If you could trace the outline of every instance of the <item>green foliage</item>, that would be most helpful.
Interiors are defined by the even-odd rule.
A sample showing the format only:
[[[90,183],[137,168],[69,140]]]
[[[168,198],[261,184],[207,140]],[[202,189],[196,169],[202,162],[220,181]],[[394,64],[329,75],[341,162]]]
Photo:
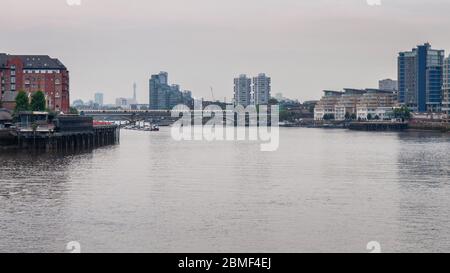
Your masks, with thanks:
[[[345,120],[350,120],[351,118],[351,114],[348,112],[346,112],[345,115]]]
[[[407,120],[411,119],[412,115],[411,112],[408,107],[403,106],[400,108],[395,108],[393,112],[394,118],[398,119]]]
[[[46,109],[46,102],[44,93],[42,91],[38,91],[32,95],[30,106],[30,109],[33,111],[45,111]]]
[[[58,115],[58,113],[49,109],[46,109],[46,112],[48,112],[48,119],[51,123]]]
[[[335,118],[334,114],[325,114],[323,117],[324,120],[334,120]]]
[[[274,99],[276,98],[271,98],[268,102],[269,105],[275,105],[279,104],[278,100]]]
[[[294,113],[291,111],[285,110],[281,110],[279,114],[279,117],[280,121],[287,121],[291,122],[295,121],[296,117],[295,113]]]
[[[15,110],[16,113],[22,111],[28,111],[30,108],[30,106],[27,94],[23,91],[20,91],[16,97],[15,102],[16,103]]]
[[[79,113],[79,111],[74,107],[70,107],[69,110],[70,115],[71,114],[78,115]]]

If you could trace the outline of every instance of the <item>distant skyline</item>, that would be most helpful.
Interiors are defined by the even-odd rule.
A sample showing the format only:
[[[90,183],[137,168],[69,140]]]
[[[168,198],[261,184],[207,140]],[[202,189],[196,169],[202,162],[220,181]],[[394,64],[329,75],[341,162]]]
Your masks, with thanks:
[[[185,89],[192,90],[194,97],[211,98],[210,86],[214,88],[215,98],[220,99],[233,97],[233,79],[241,74],[256,75],[264,72],[272,77],[272,94],[281,93],[286,97],[302,100],[320,99],[323,89],[341,89],[346,87],[363,88],[377,87],[379,80],[387,78],[397,79],[397,52],[409,50],[419,44],[430,42],[434,48],[450,51],[450,37],[447,33],[450,22],[450,0],[383,0],[380,6],[369,6],[366,0],[221,0],[136,0],[130,1],[108,0],[82,0],[80,6],[69,6],[65,0],[0,0],[4,14],[0,18],[2,42],[0,46],[0,52],[12,54],[45,54],[61,60],[70,71],[72,101],[79,98],[86,100],[93,99],[96,92],[104,93],[106,103],[113,103],[116,97],[130,97],[133,93],[133,82],[137,83],[137,99],[141,102],[148,102],[148,82],[151,75],[163,70],[170,73],[170,82],[177,82]]]

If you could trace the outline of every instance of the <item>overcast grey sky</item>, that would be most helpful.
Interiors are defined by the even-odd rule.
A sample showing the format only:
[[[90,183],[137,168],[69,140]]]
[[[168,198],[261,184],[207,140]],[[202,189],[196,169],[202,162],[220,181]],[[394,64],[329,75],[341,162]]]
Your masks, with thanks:
[[[377,87],[378,80],[384,78],[396,78],[396,58],[398,51],[410,49],[420,43],[431,42],[433,47],[450,50],[450,0],[382,0],[382,6],[369,6],[365,0],[112,0],[82,0],[81,6],[69,6],[65,0],[0,0],[1,13],[0,20],[0,52],[15,54],[46,54],[60,59],[71,71],[71,99],[92,99],[94,91],[104,92],[106,101],[112,103],[117,96],[132,96],[132,85],[135,80],[138,85],[138,100],[143,103],[148,103],[148,77],[162,70],[169,72],[169,82],[181,84],[182,88],[192,90],[196,97],[211,98],[209,87],[214,86],[216,98],[232,98],[233,78],[242,73],[253,75],[263,71],[272,77],[273,93],[281,92],[286,96],[303,100],[320,98],[322,89],[340,89],[344,87]]]

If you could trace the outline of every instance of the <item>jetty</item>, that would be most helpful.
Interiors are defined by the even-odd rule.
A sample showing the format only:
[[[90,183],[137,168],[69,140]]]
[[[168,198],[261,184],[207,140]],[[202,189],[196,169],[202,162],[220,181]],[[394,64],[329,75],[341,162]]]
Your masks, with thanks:
[[[94,121],[92,117],[88,117],[76,115],[59,115],[50,120],[48,112],[21,112],[18,116],[18,121],[12,125],[0,129],[0,145],[4,148],[12,148],[24,150],[61,151],[67,152],[93,149],[103,146],[116,144],[120,142],[120,127],[112,123]]]

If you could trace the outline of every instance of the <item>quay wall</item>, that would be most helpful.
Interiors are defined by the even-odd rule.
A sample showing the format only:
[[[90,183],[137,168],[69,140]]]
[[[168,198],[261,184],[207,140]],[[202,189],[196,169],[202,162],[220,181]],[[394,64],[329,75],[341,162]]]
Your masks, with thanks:
[[[351,130],[368,131],[400,131],[408,129],[408,123],[404,122],[353,122],[351,123],[350,123],[348,128]]]
[[[450,132],[450,123],[444,122],[431,122],[433,121],[421,122],[414,121],[409,123],[409,129],[418,130],[429,130],[445,132]]]
[[[17,132],[17,149],[29,150],[56,151],[70,152],[68,151],[77,151],[93,149],[104,146],[116,144],[120,142],[120,127],[113,125],[109,126],[95,126],[93,130],[87,131],[55,132]]]

